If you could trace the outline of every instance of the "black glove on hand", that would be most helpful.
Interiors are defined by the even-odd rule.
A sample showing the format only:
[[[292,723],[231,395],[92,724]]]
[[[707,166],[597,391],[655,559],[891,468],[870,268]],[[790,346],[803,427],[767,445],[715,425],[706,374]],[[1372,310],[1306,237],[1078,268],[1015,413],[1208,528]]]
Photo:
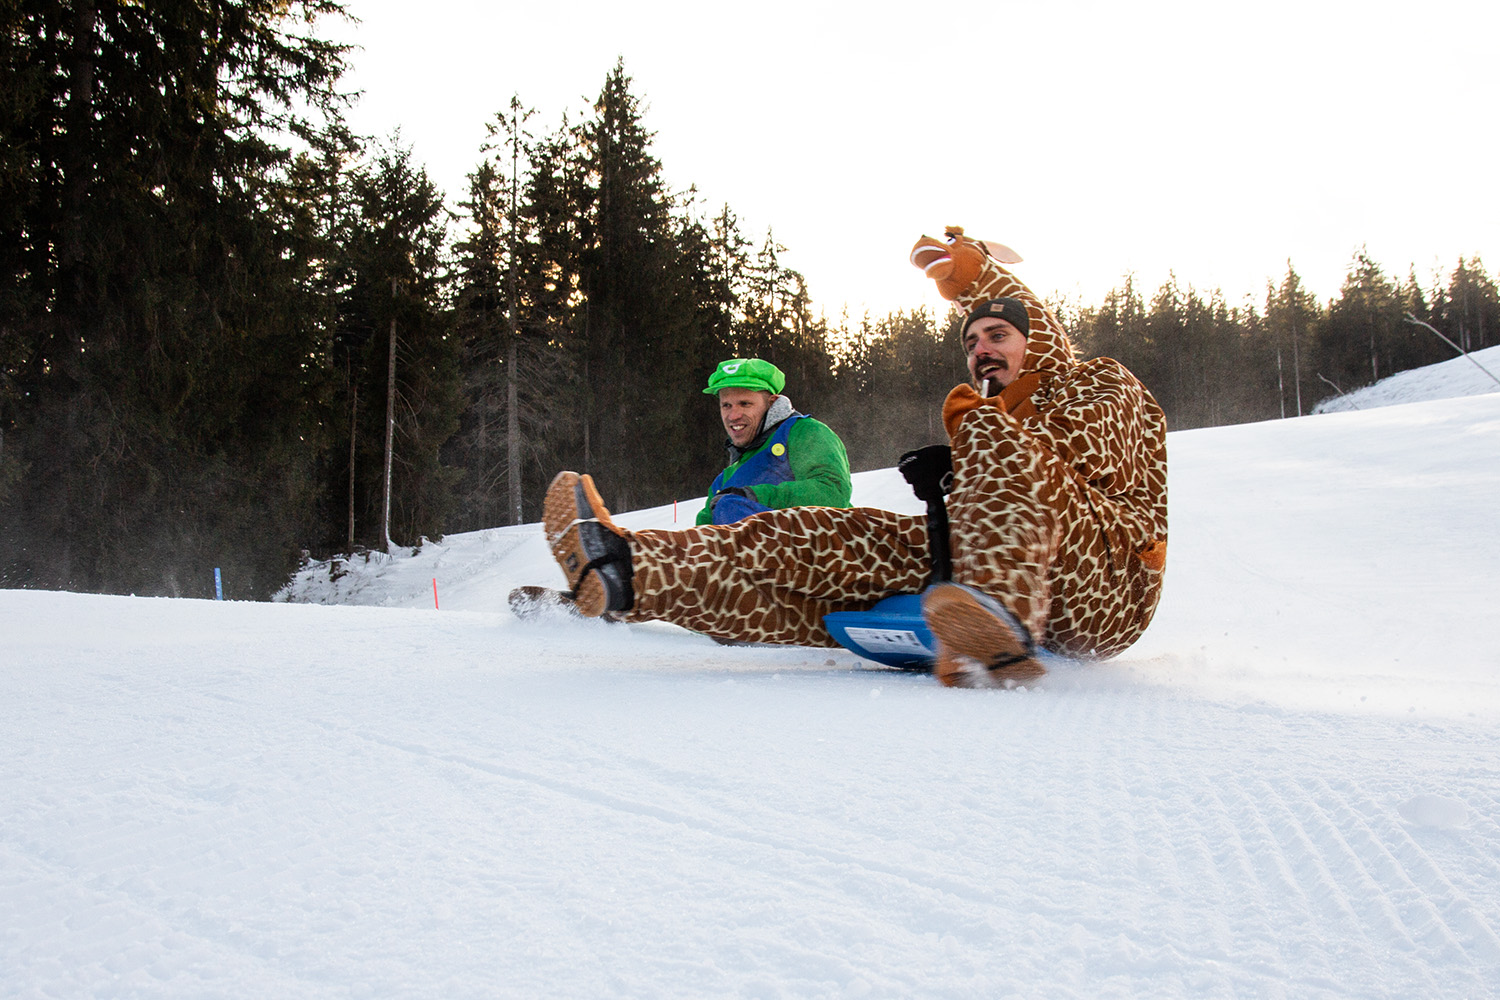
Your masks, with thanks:
[[[758,502],[758,498],[752,489],[745,487],[728,487],[722,489],[715,493],[710,506],[710,511],[717,505],[719,498],[728,495],[735,495],[751,501]]]
[[[898,462],[898,468],[913,490],[918,499],[927,502],[939,499],[951,491],[953,479],[951,448],[947,445],[932,445],[903,454]]]

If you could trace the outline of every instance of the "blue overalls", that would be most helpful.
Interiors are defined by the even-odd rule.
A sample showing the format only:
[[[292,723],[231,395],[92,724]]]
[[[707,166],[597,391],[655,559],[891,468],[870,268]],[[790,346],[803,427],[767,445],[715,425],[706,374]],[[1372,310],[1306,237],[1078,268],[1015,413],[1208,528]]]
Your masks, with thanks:
[[[710,497],[729,487],[751,487],[764,484],[778,484],[793,480],[794,474],[790,464],[788,440],[791,427],[805,415],[793,414],[782,422],[764,446],[740,464],[720,473],[711,486]],[[732,524],[752,515],[774,509],[749,498],[728,494],[719,499],[712,507],[712,523],[717,525]]]

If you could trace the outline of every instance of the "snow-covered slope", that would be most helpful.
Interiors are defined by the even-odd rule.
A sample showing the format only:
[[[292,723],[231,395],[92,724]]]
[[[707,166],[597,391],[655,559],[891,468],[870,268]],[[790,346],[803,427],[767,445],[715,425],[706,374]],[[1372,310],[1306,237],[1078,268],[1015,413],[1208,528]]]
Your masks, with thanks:
[[[503,608],[511,585],[561,582],[534,526],[455,535],[399,558],[309,567],[287,595],[337,606],[155,600],[0,591],[0,996],[865,997],[1377,997],[1500,996],[1500,666],[1494,612],[1500,563],[1500,393],[1171,435],[1172,538],[1165,601],[1144,640],[1115,662],[1063,665],[1031,690],[949,692],[927,678],[866,670],[844,651],[722,647],[667,625],[519,624]],[[857,476],[856,502],[916,511],[898,476],[888,471]],[[671,526],[671,506],[621,516],[631,526]]]
[[[1323,413],[1365,409],[1442,398],[1491,393],[1500,390],[1500,347],[1491,347],[1427,367],[1400,373],[1379,381],[1373,385],[1324,400],[1314,408],[1314,412]]]

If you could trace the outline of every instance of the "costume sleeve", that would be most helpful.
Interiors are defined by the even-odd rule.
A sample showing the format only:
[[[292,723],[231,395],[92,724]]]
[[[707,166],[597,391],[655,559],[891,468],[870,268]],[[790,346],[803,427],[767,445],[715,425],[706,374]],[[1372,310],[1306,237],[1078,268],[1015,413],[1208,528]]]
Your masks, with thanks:
[[[1080,364],[1067,376],[1044,411],[1023,421],[1022,426],[1077,473],[1084,480],[1107,496],[1120,494],[1133,488],[1141,473],[1141,463],[1147,458],[1145,400],[1144,387],[1126,368],[1109,358],[1098,358]]]
[[[734,466],[730,466],[721,472],[710,485],[704,505],[696,517],[695,524],[700,526],[713,523],[712,501],[716,493]]]
[[[852,485],[846,450],[841,440],[828,426],[813,418],[805,418],[798,421],[788,435],[789,459],[794,478],[786,483],[758,485],[752,488],[760,502],[771,508],[810,506],[850,507],[852,495]]]

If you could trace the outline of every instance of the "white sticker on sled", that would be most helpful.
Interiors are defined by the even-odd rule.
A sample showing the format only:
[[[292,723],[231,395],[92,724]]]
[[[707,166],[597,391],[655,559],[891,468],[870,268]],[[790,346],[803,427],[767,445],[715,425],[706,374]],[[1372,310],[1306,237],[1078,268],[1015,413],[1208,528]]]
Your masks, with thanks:
[[[872,652],[880,651],[910,653],[919,655],[931,653],[912,630],[904,630],[851,627],[846,629],[848,637],[855,643]]]

